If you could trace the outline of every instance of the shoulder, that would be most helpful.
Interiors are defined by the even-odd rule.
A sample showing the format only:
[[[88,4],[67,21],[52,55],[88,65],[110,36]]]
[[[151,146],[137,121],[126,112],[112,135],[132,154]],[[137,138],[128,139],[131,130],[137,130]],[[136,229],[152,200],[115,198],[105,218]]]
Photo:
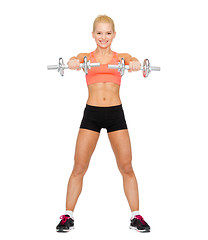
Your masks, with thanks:
[[[86,56],[88,60],[90,56],[90,53],[79,53],[77,56],[78,59],[79,57],[80,62],[83,62],[84,57]]]

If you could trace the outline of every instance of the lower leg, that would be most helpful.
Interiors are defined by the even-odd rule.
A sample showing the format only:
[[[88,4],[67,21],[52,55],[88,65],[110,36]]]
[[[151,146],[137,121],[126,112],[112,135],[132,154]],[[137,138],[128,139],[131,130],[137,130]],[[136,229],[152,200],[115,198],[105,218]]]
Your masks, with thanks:
[[[66,210],[74,211],[75,206],[77,202],[79,196],[82,190],[83,180],[83,176],[85,175],[76,175],[72,173],[69,180],[67,189],[66,204]]]
[[[136,177],[133,171],[131,173],[125,174],[127,173],[122,174],[123,177],[123,181],[124,191],[128,202],[132,213],[134,211],[139,211],[139,199],[138,186],[137,182]]]

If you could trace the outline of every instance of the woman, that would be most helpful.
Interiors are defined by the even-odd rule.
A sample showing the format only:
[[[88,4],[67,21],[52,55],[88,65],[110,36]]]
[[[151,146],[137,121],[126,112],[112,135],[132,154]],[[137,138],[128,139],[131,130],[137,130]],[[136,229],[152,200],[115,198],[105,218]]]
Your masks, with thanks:
[[[74,223],[73,212],[77,201],[82,189],[83,178],[88,168],[89,162],[97,143],[101,128],[106,128],[111,145],[114,152],[119,170],[123,178],[124,191],[126,196],[132,213],[130,227],[132,229],[143,232],[149,232],[150,228],[139,213],[139,201],[137,181],[131,164],[132,158],[130,139],[119,94],[121,79],[121,75],[117,70],[108,68],[108,64],[117,64],[124,57],[125,63],[130,66],[130,71],[136,71],[140,70],[141,65],[139,61],[128,54],[118,54],[111,50],[111,44],[116,35],[113,19],[105,15],[99,15],[94,22],[92,35],[97,45],[96,50],[90,53],[80,53],[77,57],[73,57],[67,62],[69,69],[76,70],[80,70],[79,66],[83,61],[85,55],[90,62],[100,62],[100,67],[91,68],[86,76],[86,80],[89,92],[89,95],[77,139],[74,160],[74,166],[68,184],[66,203],[66,213],[60,217],[62,219],[56,228],[58,232],[64,232],[74,228]]]

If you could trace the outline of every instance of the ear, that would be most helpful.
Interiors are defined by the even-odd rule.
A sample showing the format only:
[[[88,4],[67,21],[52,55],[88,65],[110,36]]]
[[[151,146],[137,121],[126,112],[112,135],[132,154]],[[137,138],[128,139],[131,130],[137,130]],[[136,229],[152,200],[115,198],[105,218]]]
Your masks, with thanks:
[[[114,37],[113,38],[117,37],[116,36],[116,32],[114,32]]]
[[[92,33],[92,37],[95,38],[95,35],[93,31]]]

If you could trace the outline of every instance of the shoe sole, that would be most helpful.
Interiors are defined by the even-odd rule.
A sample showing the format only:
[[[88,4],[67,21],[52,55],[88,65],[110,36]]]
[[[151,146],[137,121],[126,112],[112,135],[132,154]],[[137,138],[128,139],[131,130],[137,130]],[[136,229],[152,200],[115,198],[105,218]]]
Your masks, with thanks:
[[[71,227],[67,230],[63,229],[61,230],[57,229],[56,231],[62,233],[69,232],[69,231],[74,229],[76,227]]]
[[[144,232],[149,232],[151,231],[146,229],[142,230],[138,230],[136,227],[130,226],[129,228],[133,230],[136,230],[137,232],[146,233]]]

